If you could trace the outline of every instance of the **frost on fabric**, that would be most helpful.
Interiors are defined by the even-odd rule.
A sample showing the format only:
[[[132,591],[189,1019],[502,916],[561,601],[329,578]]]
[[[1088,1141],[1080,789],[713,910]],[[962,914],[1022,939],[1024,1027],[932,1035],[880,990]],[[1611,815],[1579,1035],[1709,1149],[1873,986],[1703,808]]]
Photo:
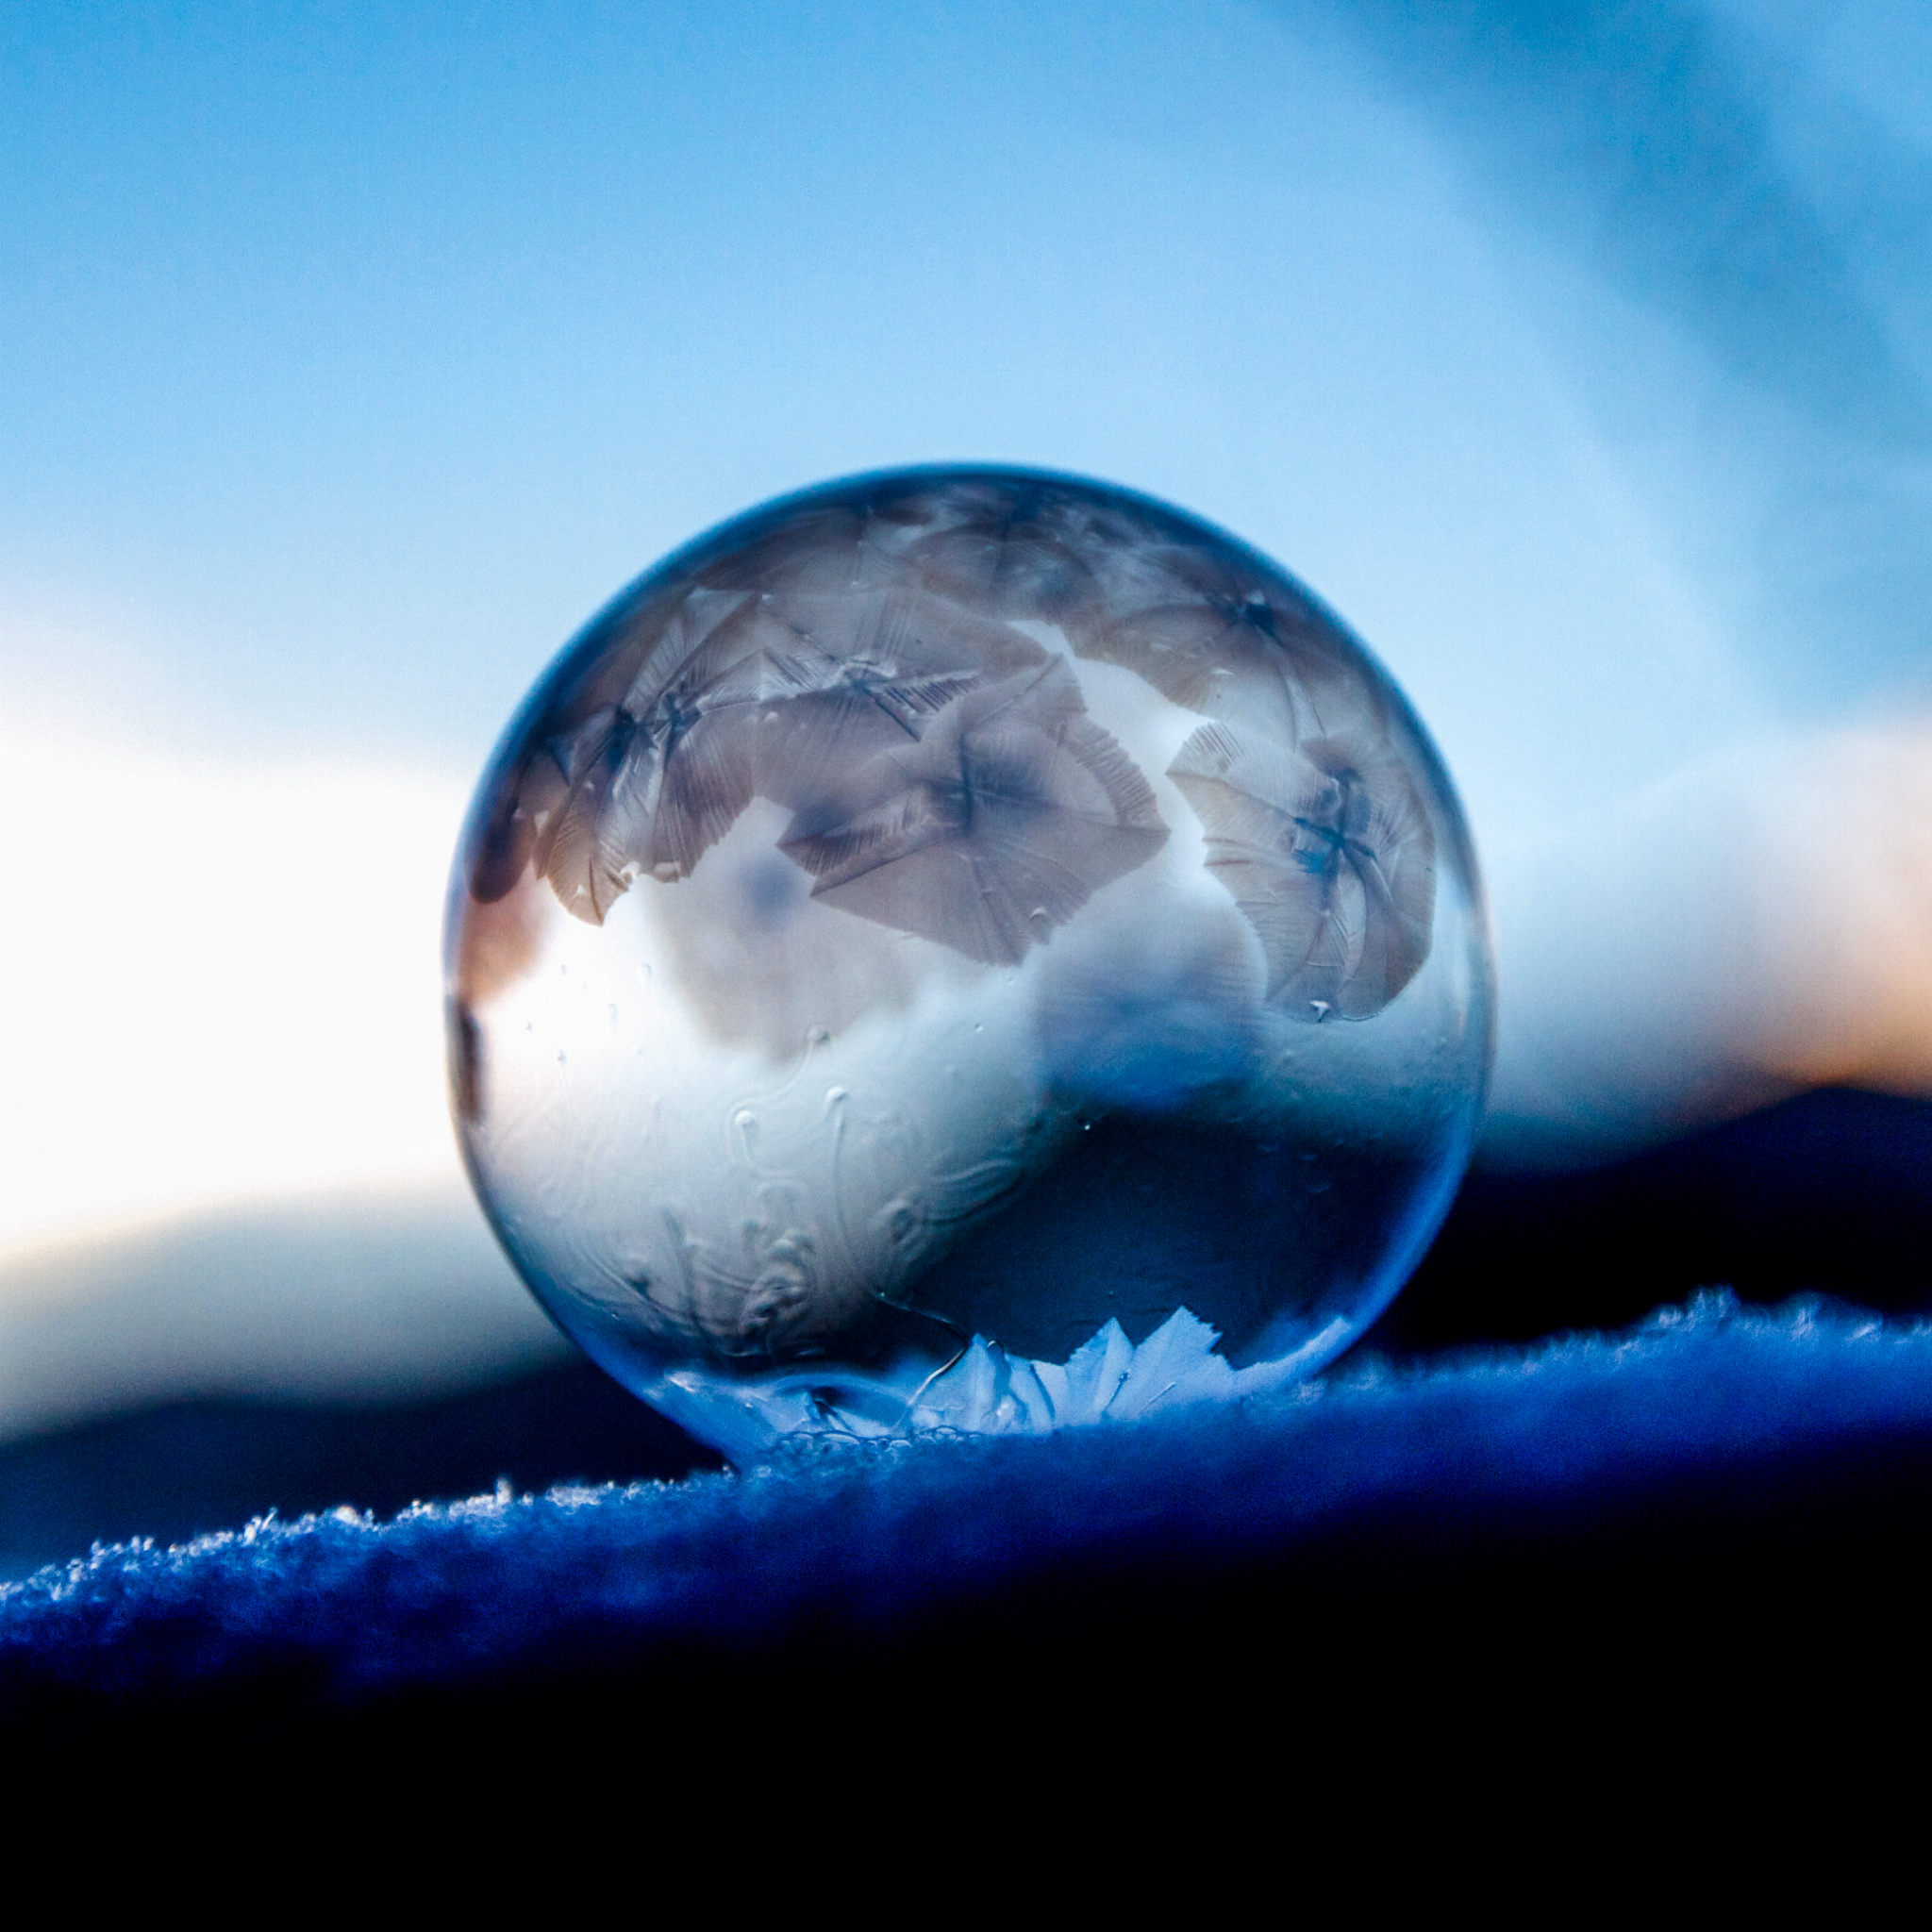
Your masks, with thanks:
[[[1765,1314],[1713,1294],[1614,1337],[1583,1337],[1400,1371],[1362,1362],[1318,1384],[1230,1402],[1158,1406],[1122,1426],[891,1441],[817,1441],[753,1474],[514,1496],[507,1488],[462,1504],[415,1507],[386,1524],[347,1509],[204,1538],[174,1549],[125,1543],[0,1589],[0,1709],[61,1684],[99,1696],[143,1695],[280,1673],[337,1697],[572,1665],[634,1668],[702,1644],[749,1653],[789,1631],[886,1633],[968,1600],[982,1603],[1093,1565],[1154,1579],[1314,1554],[1343,1537],[1351,1551],[1460,1550],[1484,1535],[1576,1537],[1639,1520],[1720,1521],[1830,1482],[1869,1487],[1878,1469],[1922,1483],[1932,1429],[1932,1331],[1805,1303]],[[1138,1380],[1107,1334],[1067,1368],[1067,1395],[1114,1411]],[[1201,1361],[1186,1325],[1135,1352],[1150,1372],[1169,1348]],[[991,1391],[999,1375],[960,1363]]]

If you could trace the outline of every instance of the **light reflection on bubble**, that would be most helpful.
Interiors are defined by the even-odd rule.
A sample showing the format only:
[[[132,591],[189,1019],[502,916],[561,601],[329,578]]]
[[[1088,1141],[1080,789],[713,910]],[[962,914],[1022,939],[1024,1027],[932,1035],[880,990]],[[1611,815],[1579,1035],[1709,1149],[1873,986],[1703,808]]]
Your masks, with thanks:
[[[453,1088],[465,1155],[489,1214],[525,1277],[562,1326],[626,1385],[741,1460],[796,1430],[868,1435],[928,1427],[1034,1430],[1281,1384],[1331,1359],[1386,1304],[1441,1216],[1477,1124],[1491,1046],[1491,968],[1469,840],[1441,766],[1394,686],[1327,612],[1266,559],[1180,513],[1120,491],[1027,472],[907,471],[819,489],[746,516],[668,559],[604,612],[541,679],[479,786],[452,883],[446,950]]]

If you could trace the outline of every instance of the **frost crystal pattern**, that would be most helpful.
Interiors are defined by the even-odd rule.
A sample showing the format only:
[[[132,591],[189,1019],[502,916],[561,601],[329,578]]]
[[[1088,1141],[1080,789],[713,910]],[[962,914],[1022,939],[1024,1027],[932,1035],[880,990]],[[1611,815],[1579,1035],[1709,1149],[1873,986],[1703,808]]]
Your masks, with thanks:
[[[668,559],[595,621],[541,679],[485,775],[456,865],[447,936],[452,1073],[459,1131],[481,1197],[516,1264],[559,1322],[625,1382],[739,1457],[792,1430],[1037,1429],[1269,1385],[1332,1357],[1388,1300],[1440,1217],[1474,1128],[1490,1049],[1490,968],[1468,839],[1440,763],[1388,676],[1307,593],[1264,558],[1178,512],[1121,491],[1026,472],[923,470],[825,487],[751,514]]]

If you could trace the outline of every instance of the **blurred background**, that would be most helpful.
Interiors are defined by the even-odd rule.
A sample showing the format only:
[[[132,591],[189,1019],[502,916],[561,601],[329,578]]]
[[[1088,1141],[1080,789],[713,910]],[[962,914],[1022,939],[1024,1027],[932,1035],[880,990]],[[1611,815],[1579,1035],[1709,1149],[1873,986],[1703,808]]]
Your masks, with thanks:
[[[1483,1159],[1434,1255],[1371,1344],[1398,1354],[1624,1321],[1713,1281],[1768,1300],[1806,1288],[1902,1310],[1932,1291],[1932,13],[1905,0],[1216,0],[926,4],[63,6],[48,0],[0,16],[0,810],[11,832],[0,996],[0,1576],[133,1533],[174,1538],[265,1511],[682,1471],[709,1459],[572,1357],[498,1257],[458,1170],[442,1094],[437,924],[456,823],[497,730],[557,646],[672,544],[766,496],[843,472],[947,458],[1038,463],[1125,482],[1221,522],[1288,564],[1356,625],[1416,701],[1460,784],[1492,889],[1501,974],[1502,1048]]]

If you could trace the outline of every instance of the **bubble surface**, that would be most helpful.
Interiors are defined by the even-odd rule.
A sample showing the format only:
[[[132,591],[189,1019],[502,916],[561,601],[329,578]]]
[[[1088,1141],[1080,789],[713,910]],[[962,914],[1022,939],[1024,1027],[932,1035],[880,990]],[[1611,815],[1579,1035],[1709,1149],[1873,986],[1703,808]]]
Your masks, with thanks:
[[[1399,1288],[1444,1213],[1478,1125],[1491,1047],[1492,971],[1474,856],[1443,766],[1389,675],[1304,588],[1256,552],[1184,513],[1123,491],[1034,472],[947,468],[829,484],[749,513],[673,555],[600,613],[540,679],[485,772],[456,858],[444,941],[452,1086],[458,1133],[478,1195],[514,1263],[553,1317],[611,1374],[740,1462],[793,1435],[1044,1429],[1291,1383],[1346,1348]]]

